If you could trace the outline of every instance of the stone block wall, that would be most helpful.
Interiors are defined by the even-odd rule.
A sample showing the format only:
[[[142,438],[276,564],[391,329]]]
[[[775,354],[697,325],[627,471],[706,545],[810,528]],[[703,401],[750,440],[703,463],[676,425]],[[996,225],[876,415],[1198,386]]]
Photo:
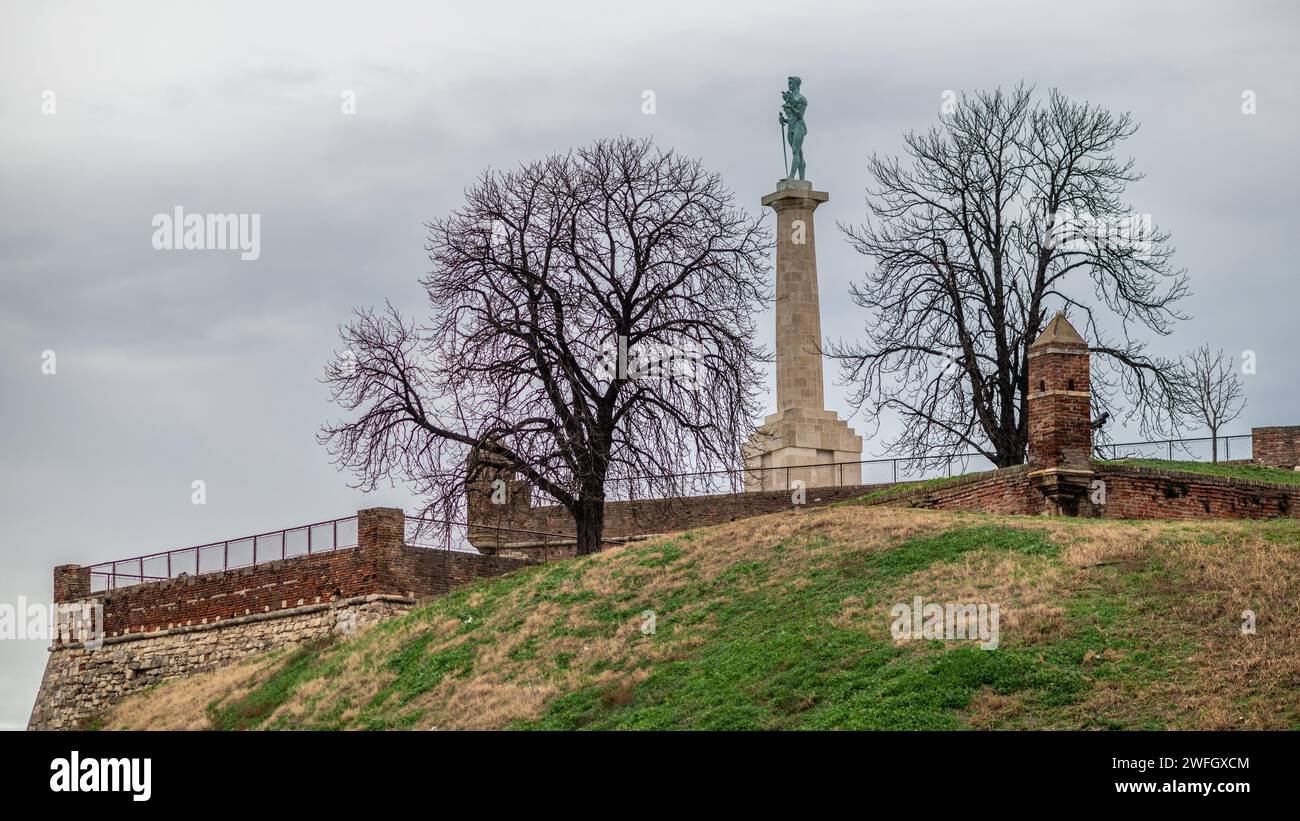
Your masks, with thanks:
[[[416,602],[401,597],[372,595],[243,616],[212,624],[171,628],[155,632],[106,638],[102,646],[91,650],[78,643],[53,647],[28,725],[29,730],[78,729],[124,697],[167,680],[229,666],[248,656],[336,634],[345,634],[378,621],[404,613]]]
[[[164,680],[229,665],[252,654],[318,638],[405,612],[419,600],[446,594],[451,588],[478,578],[500,575],[530,564],[532,560],[412,547],[404,544],[405,519],[402,510],[377,508],[358,512],[358,546],[337,551],[300,556],[232,570],[145,583],[92,595],[87,568],[67,564],[55,568],[55,602],[92,601],[102,606],[103,644],[96,648],[55,639],[29,724],[32,730],[76,727],[124,696]]]

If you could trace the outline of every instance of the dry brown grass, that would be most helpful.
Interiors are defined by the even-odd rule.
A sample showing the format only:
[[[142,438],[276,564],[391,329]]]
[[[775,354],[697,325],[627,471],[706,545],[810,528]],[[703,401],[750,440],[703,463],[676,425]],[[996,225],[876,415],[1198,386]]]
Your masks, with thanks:
[[[103,726],[108,729],[137,730],[210,730],[206,709],[212,702],[244,697],[259,684],[266,673],[279,665],[284,656],[277,654],[257,657],[240,664],[164,684],[125,700],[111,708],[104,717]]]
[[[801,590],[809,567],[846,552],[878,551],[913,537],[979,524],[1041,531],[1062,548],[1059,557],[978,550],[911,574],[883,597],[921,595],[928,601],[998,601],[1004,641],[1044,645],[1075,632],[1065,604],[1079,593],[1132,598],[1134,617],[1079,665],[1083,672],[1126,664],[1130,653],[1120,645],[1184,648],[1171,675],[1154,682],[1097,679],[1079,703],[1060,710],[1051,726],[1081,726],[1098,715],[1126,724],[1217,728],[1294,726],[1300,670],[1300,614],[1295,603],[1300,580],[1300,547],[1267,540],[1254,524],[1145,522],[1141,525],[952,513],[901,508],[849,506],[796,510],[608,550],[600,555],[545,569],[490,600],[480,591],[469,598],[467,610],[492,605],[477,629],[466,631],[463,619],[437,606],[403,619],[396,628],[370,631],[326,652],[341,665],[336,675],[304,682],[270,719],[302,727],[333,711],[345,726],[362,720],[371,701],[385,692],[397,677],[385,660],[425,635],[429,657],[475,642],[469,673],[448,675],[401,706],[400,712],[419,712],[418,728],[482,730],[537,719],[557,696],[582,688],[599,687],[608,705],[624,703],[658,663],[690,657],[704,641],[713,617],[700,609],[761,588]],[[205,727],[205,706],[242,698],[274,665],[266,659],[168,684],[114,708],[104,726],[143,728]],[[687,602],[674,612],[674,621],[700,618],[699,630],[662,629],[652,642],[640,634],[640,617],[626,618],[612,628],[598,617],[597,605],[617,601],[619,611],[651,610],[689,585],[705,585],[742,564],[762,561],[769,573],[731,576],[709,601]],[[974,727],[1024,725],[1022,697],[980,692],[962,716]],[[888,624],[856,597],[848,597],[834,624],[888,635]],[[1259,614],[1257,636],[1240,635],[1240,612],[1251,607]],[[543,596],[541,582],[556,567],[573,571]]]

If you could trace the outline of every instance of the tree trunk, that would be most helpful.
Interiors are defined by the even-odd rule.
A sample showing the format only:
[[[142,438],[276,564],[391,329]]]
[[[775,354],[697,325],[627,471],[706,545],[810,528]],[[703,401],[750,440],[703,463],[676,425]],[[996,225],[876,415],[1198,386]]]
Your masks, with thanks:
[[[604,517],[604,497],[585,495],[579,501],[574,514],[577,538],[576,555],[586,555],[597,552],[602,548]]]
[[[1217,463],[1218,460],[1217,455],[1217,427],[1211,427],[1212,441],[1212,463]]]

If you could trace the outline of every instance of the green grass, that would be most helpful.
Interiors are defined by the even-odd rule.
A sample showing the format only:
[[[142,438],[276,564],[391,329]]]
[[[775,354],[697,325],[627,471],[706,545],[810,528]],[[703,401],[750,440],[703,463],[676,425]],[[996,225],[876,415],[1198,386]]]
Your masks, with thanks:
[[[224,704],[210,704],[207,711],[211,727],[218,730],[242,730],[254,728],[264,721],[293,694],[300,684],[326,674],[327,670],[315,664],[323,649],[329,645],[329,641],[315,641],[303,644],[289,653],[284,663],[257,687],[243,697]]]
[[[1279,594],[1266,569],[1248,579],[1235,570],[1205,581],[1206,562],[1255,550],[1245,567],[1265,568],[1259,557],[1294,553],[1300,543],[1300,521],[1144,523],[1081,521],[850,507],[740,523],[722,531],[697,531],[479,581],[349,639],[309,644],[262,658],[251,682],[232,692],[213,689],[194,702],[214,729],[390,729],[473,726],[473,710],[454,700],[462,692],[508,717],[490,725],[524,729],[957,729],[970,727],[1144,729],[1196,727],[1198,716],[1150,693],[1219,690],[1218,677],[1189,685],[1190,662],[1236,629],[1236,616],[1246,604],[1274,615]],[[997,650],[981,650],[976,642],[895,641],[889,632],[891,607],[916,595],[928,602],[995,602],[1021,620],[1013,631],[1005,620]],[[1271,701],[1277,684],[1233,691],[1239,711],[1300,727],[1300,710]],[[1095,541],[1107,550],[1108,561],[1071,560],[1063,550]],[[1048,611],[1029,609],[1022,592],[1049,590]],[[646,610],[654,610],[657,627],[652,634],[637,629]],[[1190,618],[1197,612],[1217,614],[1223,626]],[[540,688],[545,699],[526,702]]]
[[[1121,459],[1100,461],[1097,464],[1126,465],[1144,467],[1162,470],[1187,472],[1196,474],[1266,482],[1287,485],[1300,485],[1300,471],[1290,471],[1282,469],[1243,464],[1231,464],[1184,461],[1173,461],[1153,459]]]
[[[875,491],[857,499],[843,502],[836,504],[867,504],[906,491],[934,489],[959,480],[993,472],[991,471],[981,471],[952,476],[937,477],[931,479],[897,483]]]
[[[775,591],[763,585],[714,609],[714,621],[702,650],[692,657],[657,667],[632,693],[596,684],[558,698],[539,721],[516,723],[516,729],[666,729],[688,727],[699,729],[953,729],[961,726],[959,713],[984,686],[1000,693],[1025,693],[1033,702],[1055,706],[1073,701],[1087,686],[1075,660],[1042,665],[1026,649],[992,652],[958,646],[945,653],[942,642],[919,642],[916,648],[896,648],[887,635],[870,636],[861,630],[831,623],[848,596],[873,601],[887,610],[888,602],[877,601],[884,588],[937,563],[953,561],[972,551],[1003,551],[1042,556],[1054,556],[1058,549],[1040,533],[987,525],[952,530],[935,536],[907,540],[890,551],[849,553],[809,570],[803,588]],[[774,559],[736,569],[759,584],[774,570]],[[698,599],[709,591],[686,591],[682,600]]]

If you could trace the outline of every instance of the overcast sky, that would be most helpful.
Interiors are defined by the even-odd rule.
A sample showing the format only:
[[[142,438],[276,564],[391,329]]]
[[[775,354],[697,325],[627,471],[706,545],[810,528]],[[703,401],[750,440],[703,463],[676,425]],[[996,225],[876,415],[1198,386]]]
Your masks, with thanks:
[[[424,306],[416,280],[428,269],[422,222],[454,209],[474,175],[610,135],[651,135],[716,169],[751,211],[783,175],[776,112],[787,74],[799,73],[808,102],[807,177],[832,197],[817,213],[824,335],[853,338],[866,319],[847,299],[847,286],[867,268],[832,225],[862,220],[867,154],[899,152],[903,132],[935,124],[943,93],[1031,83],[1136,116],[1142,129],[1122,147],[1148,176],[1128,191],[1133,208],[1170,231],[1195,293],[1182,305],[1194,317],[1152,349],[1171,354],[1199,344],[1258,353],[1258,373],[1247,380],[1249,408],[1233,432],[1255,425],[1299,423],[1294,315],[1300,302],[1295,265],[1298,100],[1297,13],[1293,3],[924,2],[566,3],[305,3],[4,3],[0,22],[0,602],[49,601],[54,564],[90,563],[350,514],[359,507],[408,503],[400,487],[366,496],[350,490],[313,437],[332,412],[318,379],[350,308],[389,300],[409,310]],[[152,219],[178,206],[189,212],[261,214],[260,257],[242,262],[237,251],[155,251]],[[47,653],[43,642],[0,640],[0,727],[25,726]],[[206,482],[207,505],[191,505],[191,482]],[[828,387],[828,406],[844,414],[843,388]],[[1244,90],[1255,92],[1257,114],[1242,114]],[[41,373],[46,350],[57,355],[55,375]],[[344,91],[355,93],[355,115],[342,113]],[[655,114],[641,113],[646,90],[655,92]],[[771,313],[760,324],[771,345]]]

